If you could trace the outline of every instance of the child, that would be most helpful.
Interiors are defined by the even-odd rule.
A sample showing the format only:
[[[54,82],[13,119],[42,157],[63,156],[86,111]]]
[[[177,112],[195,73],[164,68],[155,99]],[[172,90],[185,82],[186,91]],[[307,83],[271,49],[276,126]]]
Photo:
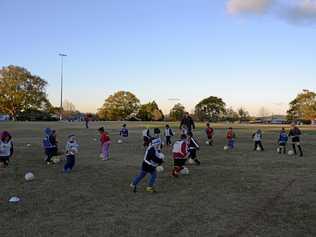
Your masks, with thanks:
[[[177,141],[173,146],[173,148],[172,153],[173,151],[174,168],[172,172],[172,175],[177,178],[182,169],[184,169],[184,166],[187,159],[188,152],[187,135],[183,134],[181,136],[181,140]]]
[[[13,147],[12,138],[9,132],[5,131],[3,131],[0,138],[0,166],[4,168],[5,168],[9,165],[9,161],[13,154]]]
[[[55,147],[53,149],[53,156],[57,156],[58,154],[58,144],[56,130],[52,130],[52,135],[54,139],[55,143]]]
[[[283,149],[283,154],[286,154],[286,147],[288,140],[288,136],[285,130],[285,128],[282,128],[282,131],[281,129],[278,141],[279,146],[278,149],[278,153],[281,154]]]
[[[172,135],[173,137],[174,135],[173,131],[168,124],[165,126],[165,131],[164,133],[166,141],[166,146],[170,146],[172,144],[171,139]]]
[[[154,188],[154,185],[156,181],[157,175],[157,173],[156,168],[162,164],[163,162],[163,157],[162,153],[159,152],[159,149],[161,141],[158,139],[152,139],[147,149],[146,150],[144,158],[141,169],[140,174],[133,179],[133,181],[130,186],[133,190],[133,192],[136,192],[137,186],[142,179],[149,173],[151,176],[146,191],[152,193],[156,192]]]
[[[127,127],[126,123],[125,125],[124,123],[120,131],[120,135],[123,139],[124,141],[127,140],[129,133]]]
[[[55,138],[51,129],[49,128],[45,128],[44,130],[45,136],[43,140],[43,146],[46,156],[45,160],[48,165],[51,164],[52,160],[51,162],[52,157],[55,155],[57,145],[56,142]]]
[[[109,151],[110,145],[111,143],[110,138],[107,132],[105,132],[104,127],[102,127],[98,129],[99,133],[100,133],[101,153],[103,160],[105,161],[109,160]]]
[[[235,145],[236,134],[234,132],[232,127],[229,127],[227,133],[226,137],[228,142],[228,144],[227,145],[229,149],[234,149]]]
[[[143,138],[144,144],[143,142],[144,147],[148,147],[150,142],[151,137],[149,128],[145,128],[147,129],[144,129],[142,133],[143,134]]]
[[[254,151],[255,151],[259,148],[262,152],[264,149],[262,143],[262,132],[259,128],[252,136],[252,138],[254,141]]]
[[[68,135],[68,140],[66,144],[66,163],[64,166],[64,171],[65,173],[69,173],[73,168],[75,164],[75,156],[78,152],[79,144],[77,143],[75,135],[70,135],[69,137]]]
[[[153,138],[155,139],[159,139],[160,143],[160,151],[161,149],[162,151],[163,145],[160,135],[161,132],[159,128],[155,128],[154,130],[154,134]]]
[[[303,151],[300,143],[300,138],[302,134],[300,130],[296,125],[297,124],[292,124],[292,127],[289,133],[289,137],[293,138],[292,139],[292,145],[295,156],[297,154],[296,145],[298,148],[300,153],[300,157],[304,156],[303,155]]]
[[[213,140],[214,130],[211,126],[210,128],[210,123],[208,123],[207,122],[205,131],[207,136],[208,142],[208,143],[211,147],[213,144]]]
[[[193,133],[192,132],[188,132],[188,147],[189,157],[188,155],[189,159],[190,159],[194,160],[197,165],[200,165],[200,161],[198,159],[196,153],[198,149],[199,151],[199,146],[198,144],[195,140],[193,136]]]

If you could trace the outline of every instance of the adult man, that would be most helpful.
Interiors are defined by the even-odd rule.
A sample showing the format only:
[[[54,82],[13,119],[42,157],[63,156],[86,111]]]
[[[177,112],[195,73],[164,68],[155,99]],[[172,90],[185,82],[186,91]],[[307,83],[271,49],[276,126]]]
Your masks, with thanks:
[[[188,132],[192,132],[193,129],[195,129],[195,125],[193,120],[191,116],[190,117],[188,112],[187,112],[185,113],[180,125],[180,129],[182,130],[182,133],[186,134]]]

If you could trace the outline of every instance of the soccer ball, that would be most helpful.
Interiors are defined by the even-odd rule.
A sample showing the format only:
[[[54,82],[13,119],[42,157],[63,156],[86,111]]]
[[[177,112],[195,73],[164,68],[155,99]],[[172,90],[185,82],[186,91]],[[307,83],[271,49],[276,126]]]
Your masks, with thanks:
[[[9,201],[11,203],[17,203],[21,200],[19,199],[21,198],[14,196],[10,198]]]
[[[190,158],[189,160],[188,158],[188,163],[192,165],[193,163],[194,165],[194,160]]]
[[[294,155],[294,151],[290,150],[288,152],[289,157],[290,156]]]
[[[32,145],[30,144],[25,145],[28,147],[29,147]]]
[[[230,148],[228,146],[224,146],[224,150],[228,150]]]
[[[104,156],[102,153],[101,153],[100,152],[99,158],[102,158],[103,160]]]
[[[124,142],[120,139],[116,142],[118,142],[118,144],[122,144]]]
[[[209,145],[209,141],[206,141],[205,144],[208,145]]]
[[[60,163],[61,160],[60,157],[54,157],[53,159],[52,157],[52,162],[55,164]]]
[[[161,166],[157,166],[156,169],[157,172],[163,172],[164,171],[164,167],[160,165]]]
[[[189,169],[186,167],[185,167],[179,172],[183,175],[189,175]]]
[[[281,148],[277,148],[277,153],[280,153],[281,152]]]
[[[163,160],[165,159],[165,155],[162,153],[158,153],[159,158]]]
[[[261,148],[259,147],[258,146],[256,150],[258,151],[261,151]]]
[[[27,181],[31,181],[35,179],[35,177],[33,173],[29,172],[25,174],[25,180]]]

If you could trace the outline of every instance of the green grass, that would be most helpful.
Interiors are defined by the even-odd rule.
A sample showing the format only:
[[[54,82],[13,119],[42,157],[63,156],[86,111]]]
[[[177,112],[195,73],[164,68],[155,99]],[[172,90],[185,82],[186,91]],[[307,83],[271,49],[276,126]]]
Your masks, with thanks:
[[[224,134],[228,125],[215,125],[215,144],[212,148],[205,145],[204,124],[197,124],[196,135],[202,146],[199,154],[202,166],[189,166],[190,176],[176,178],[170,177],[171,165],[170,150],[163,151],[167,157],[165,172],[160,174],[157,183],[158,194],[145,193],[146,182],[142,183],[137,194],[130,192],[129,187],[132,177],[138,173],[143,157],[141,130],[146,126],[163,128],[164,123],[128,123],[130,134],[129,143],[117,144],[118,133],[121,123],[115,122],[92,123],[92,129],[84,129],[82,123],[51,123],[19,122],[15,123],[0,123],[0,130],[8,130],[13,134],[16,152],[9,168],[0,170],[0,236],[116,236],[275,236],[316,236],[316,158],[315,144],[316,130],[311,127],[304,127],[303,146],[306,154],[303,159],[276,154],[276,141],[280,126],[260,126],[264,132],[264,140],[265,152],[252,152],[251,135],[259,125],[235,125],[237,136],[237,149],[231,153],[223,150],[225,143]],[[48,167],[44,165],[41,144],[43,130],[47,125],[57,130],[60,147],[63,148],[68,134],[75,133],[81,146],[74,172],[68,175],[62,174],[62,164]],[[93,139],[98,137],[96,129],[103,125],[109,133],[113,142],[110,161],[105,162],[98,158],[99,144]],[[37,178],[32,182],[24,182],[24,174],[31,170]],[[15,194],[22,199],[19,204],[8,204],[7,199]],[[178,124],[170,124],[176,128]],[[29,142],[32,147],[26,147]]]

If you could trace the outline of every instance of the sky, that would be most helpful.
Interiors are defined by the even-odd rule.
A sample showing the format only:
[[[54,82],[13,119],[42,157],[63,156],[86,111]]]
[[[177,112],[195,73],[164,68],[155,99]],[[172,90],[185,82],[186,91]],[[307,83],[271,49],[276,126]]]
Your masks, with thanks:
[[[302,89],[316,90],[316,42],[316,0],[80,0],[56,0],[52,1],[34,0],[0,0],[0,66],[19,65],[48,81],[47,93],[52,103],[58,107],[60,95],[60,60],[58,53],[68,54],[64,61],[64,98],[73,103],[81,112],[95,112],[104,102],[105,98],[119,90],[132,91],[144,103],[155,100],[166,114],[175,103],[180,102],[191,112],[199,101],[208,96],[219,96],[225,101],[228,107],[245,108],[253,115],[257,115],[263,106],[270,114],[285,114],[289,103]],[[169,100],[177,97],[179,101]]]

